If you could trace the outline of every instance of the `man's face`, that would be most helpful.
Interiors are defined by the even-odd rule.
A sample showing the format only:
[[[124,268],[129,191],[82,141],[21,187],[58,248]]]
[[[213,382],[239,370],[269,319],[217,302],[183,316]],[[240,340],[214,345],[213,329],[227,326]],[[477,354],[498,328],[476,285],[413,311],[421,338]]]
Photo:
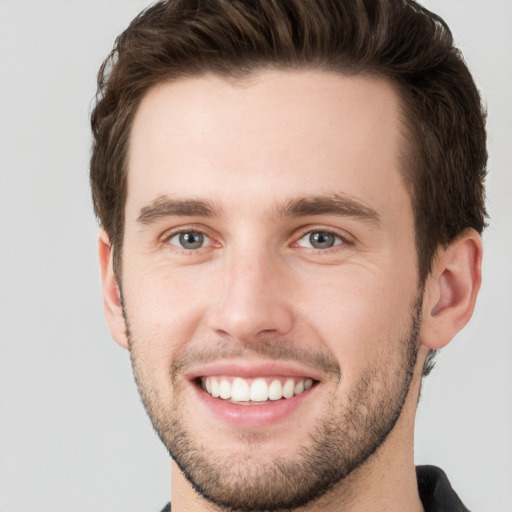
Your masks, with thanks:
[[[347,77],[316,71],[305,72],[265,71],[235,84],[210,75],[158,85],[147,94],[138,110],[131,135],[121,284],[134,372],[144,403],[160,437],[195,488],[212,501],[238,508],[267,509],[300,505],[323,492],[370,458],[394,426],[406,397],[417,353],[421,295],[418,289],[413,219],[410,200],[400,175],[402,138],[398,98],[390,84],[377,78]]]

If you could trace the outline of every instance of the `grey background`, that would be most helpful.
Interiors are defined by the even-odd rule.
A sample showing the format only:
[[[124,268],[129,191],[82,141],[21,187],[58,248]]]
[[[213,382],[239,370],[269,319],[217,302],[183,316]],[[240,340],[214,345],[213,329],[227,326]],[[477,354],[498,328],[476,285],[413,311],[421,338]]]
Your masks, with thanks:
[[[169,462],[140,405],[132,379],[127,354],[111,340],[103,317],[96,252],[97,228],[90,203],[87,172],[90,139],[87,119],[95,89],[95,73],[116,36],[146,3],[141,0],[57,1],[0,0],[0,512],[113,512],[158,511],[169,498]],[[484,282],[475,314],[468,327],[441,353],[436,370],[426,381],[418,414],[416,462],[441,465],[470,509],[482,512],[512,512],[512,199],[512,126],[512,2],[508,0],[431,0],[424,3],[447,19],[489,105],[489,166],[488,195],[492,224],[485,234]]]

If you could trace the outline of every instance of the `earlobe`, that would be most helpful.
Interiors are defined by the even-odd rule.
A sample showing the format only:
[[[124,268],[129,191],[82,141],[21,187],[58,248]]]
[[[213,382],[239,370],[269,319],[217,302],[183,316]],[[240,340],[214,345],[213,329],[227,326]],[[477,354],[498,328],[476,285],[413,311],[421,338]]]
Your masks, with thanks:
[[[128,343],[126,333],[126,325],[124,317],[120,291],[113,268],[112,249],[109,238],[106,232],[102,229],[99,235],[98,243],[99,259],[101,271],[101,275],[104,309],[108,325],[112,336],[117,343],[124,348],[128,348]]]
[[[421,337],[423,345],[430,349],[440,349],[449,343],[452,339],[466,324],[472,316],[481,282],[482,241],[480,235],[473,229],[468,229],[445,249],[440,250],[433,264],[432,271],[427,281],[425,289]]]

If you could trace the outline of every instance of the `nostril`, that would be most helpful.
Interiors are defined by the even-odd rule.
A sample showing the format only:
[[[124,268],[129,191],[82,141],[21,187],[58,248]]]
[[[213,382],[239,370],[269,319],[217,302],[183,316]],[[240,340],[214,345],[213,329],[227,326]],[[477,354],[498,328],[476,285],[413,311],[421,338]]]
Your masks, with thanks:
[[[285,305],[260,303],[251,305],[242,303],[234,304],[225,304],[223,308],[211,313],[209,321],[209,326],[216,334],[224,338],[233,338],[243,343],[260,342],[261,338],[269,335],[276,336],[283,336],[289,333],[293,325],[293,321],[292,312]]]

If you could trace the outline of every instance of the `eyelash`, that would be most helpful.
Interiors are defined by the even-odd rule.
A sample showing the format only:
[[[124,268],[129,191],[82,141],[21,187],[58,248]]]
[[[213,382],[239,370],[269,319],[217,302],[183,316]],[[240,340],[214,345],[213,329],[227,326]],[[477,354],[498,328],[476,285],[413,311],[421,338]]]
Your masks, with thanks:
[[[171,243],[172,239],[178,236],[186,234],[196,233],[201,235],[211,242],[215,243],[215,238],[208,234],[207,230],[203,227],[195,226],[184,226],[186,227],[181,227],[165,234],[162,238],[162,243],[168,246],[172,246],[174,250],[180,251],[182,253],[187,255],[191,255],[202,249],[204,249],[208,246],[202,246],[195,249],[187,249]]]
[[[348,246],[354,243],[347,235],[331,228],[313,227],[308,226],[299,232],[298,236],[294,236],[294,242],[290,244],[290,247],[301,247],[309,252],[324,253],[328,253],[342,246]],[[213,243],[220,247],[220,243],[216,242],[214,237],[208,234],[204,227],[191,226],[189,227],[182,227],[166,234],[163,238],[163,244],[170,245],[176,250],[188,255],[192,255],[198,251],[206,248]],[[323,248],[305,247],[298,244],[307,236],[315,233],[321,233],[327,235],[333,236],[337,239],[332,247]],[[197,248],[187,249],[176,244],[171,243],[172,239],[178,236],[192,233],[196,233],[205,237],[210,243]]]
[[[290,245],[293,247],[299,247],[311,253],[322,254],[328,255],[332,252],[342,250],[354,245],[355,241],[349,234],[344,231],[338,230],[331,227],[327,228],[323,226],[317,226],[311,225],[303,228],[295,238],[295,241]],[[327,248],[301,247],[298,243],[308,235],[314,234],[315,233],[320,233],[334,236],[339,241],[332,246]]]
[[[310,229],[304,232],[292,245],[292,247],[301,247],[305,249],[322,252],[326,252],[339,246],[347,243],[346,239],[336,232],[331,230],[321,229]],[[314,235],[330,236],[334,237],[333,245],[328,247],[321,248],[317,247],[306,247],[299,244],[309,236],[309,243],[312,243],[311,237]]]

